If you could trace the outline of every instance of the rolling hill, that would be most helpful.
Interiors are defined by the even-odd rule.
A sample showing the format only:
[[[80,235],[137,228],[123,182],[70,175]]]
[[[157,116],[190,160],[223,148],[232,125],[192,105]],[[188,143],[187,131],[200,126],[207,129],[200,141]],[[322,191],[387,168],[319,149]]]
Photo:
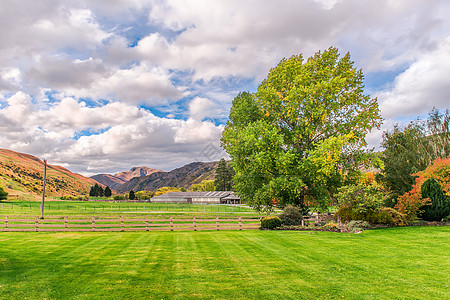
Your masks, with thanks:
[[[42,186],[44,171],[44,162],[38,158],[34,156],[5,149],[0,149],[0,183],[10,195],[40,195],[42,192]],[[96,180],[72,172],[60,166],[47,165],[46,190],[46,196],[83,195],[88,194],[90,187],[96,183]]]

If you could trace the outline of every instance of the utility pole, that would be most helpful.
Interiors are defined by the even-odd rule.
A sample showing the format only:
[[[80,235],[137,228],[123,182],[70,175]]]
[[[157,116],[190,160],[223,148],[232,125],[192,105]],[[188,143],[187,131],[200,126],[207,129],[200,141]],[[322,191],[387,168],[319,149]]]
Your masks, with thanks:
[[[42,204],[41,211],[41,219],[44,219],[44,209],[45,195],[46,179],[46,174],[47,162],[44,158],[44,171],[43,188]]]

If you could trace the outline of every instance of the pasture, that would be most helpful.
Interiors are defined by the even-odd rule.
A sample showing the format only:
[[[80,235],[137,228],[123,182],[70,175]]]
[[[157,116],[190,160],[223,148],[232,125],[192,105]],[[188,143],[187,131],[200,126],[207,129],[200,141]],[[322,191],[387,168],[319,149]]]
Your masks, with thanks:
[[[293,231],[225,231],[195,232],[191,231],[171,232],[78,233],[26,233],[0,232],[0,294],[2,299],[273,299],[450,299],[450,227],[409,227],[368,230],[360,234]]]
[[[107,215],[140,214],[144,213],[153,214],[182,214],[186,213],[205,214],[232,214],[236,213],[241,214],[257,214],[253,209],[245,206],[237,205],[207,205],[185,204],[134,202],[119,202],[80,201],[52,200],[46,199],[44,210],[45,215]],[[41,201],[14,200],[0,202],[0,215],[41,215]]]

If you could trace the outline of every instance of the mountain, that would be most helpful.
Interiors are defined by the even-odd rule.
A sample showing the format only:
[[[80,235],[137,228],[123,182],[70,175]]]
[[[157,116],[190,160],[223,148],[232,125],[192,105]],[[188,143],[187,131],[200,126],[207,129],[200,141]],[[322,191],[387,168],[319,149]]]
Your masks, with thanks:
[[[160,170],[154,169],[147,167],[133,167],[130,171],[126,171],[118,173],[114,175],[108,174],[99,174],[90,177],[100,183],[113,189],[116,189],[123,184],[135,177],[140,177],[150,175],[157,172],[165,172]]]
[[[160,170],[154,169],[147,167],[133,167],[130,171],[122,172],[113,175],[117,178],[124,180],[125,183],[135,177],[141,177],[145,176],[150,175],[157,172],[165,172]]]
[[[11,195],[33,194],[37,195],[42,193],[42,187],[44,171],[44,162],[38,158],[34,156],[5,149],[0,149],[0,185],[4,187]],[[88,194],[90,187],[96,183],[95,180],[72,172],[60,166],[47,165],[46,188],[46,196],[52,196],[75,195],[84,195]]]
[[[126,182],[125,180],[118,178],[113,175],[109,174],[99,174],[89,177],[91,178],[102,184],[106,186],[108,186],[112,189],[115,189]]]
[[[199,183],[203,180],[207,180],[214,179],[215,174],[215,170],[219,162],[211,162],[207,163],[201,162],[194,162],[168,172],[156,172],[146,176],[133,178],[116,189],[118,192],[124,193],[132,190],[136,192],[143,190],[155,190],[159,188],[167,186],[174,187],[181,187],[188,188],[195,183]]]

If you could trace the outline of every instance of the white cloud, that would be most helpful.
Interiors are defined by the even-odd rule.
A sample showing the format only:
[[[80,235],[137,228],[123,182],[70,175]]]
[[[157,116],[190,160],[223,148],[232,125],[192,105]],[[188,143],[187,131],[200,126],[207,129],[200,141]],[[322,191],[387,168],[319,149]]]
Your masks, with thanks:
[[[88,107],[84,103],[71,98],[65,98],[59,103],[51,108],[42,110],[34,106],[29,95],[19,92],[8,99],[9,106],[0,110],[1,130],[7,133],[0,136],[0,145],[9,145],[8,148],[41,156],[49,159],[54,163],[65,164],[69,169],[87,174],[102,168],[117,170],[118,166],[126,165],[125,169],[129,168],[132,161],[163,169],[169,170],[201,157],[200,153],[207,144],[220,138],[223,129],[222,125],[217,126],[207,121],[190,119],[186,121],[162,118],[157,117],[147,111],[128,104],[117,102],[94,108]],[[72,139],[75,134],[82,131],[94,132],[90,135],[85,134],[76,140]],[[103,167],[97,164],[98,160],[102,161]]]
[[[429,111],[434,107],[440,109],[445,108],[449,108],[450,82],[450,78],[448,75],[450,71],[450,35],[446,40],[442,41],[434,51],[424,52],[408,69],[396,77],[393,87],[391,90],[381,92],[376,95],[381,103],[381,109],[384,116],[388,118],[393,118],[403,116],[411,116],[415,117]]]

